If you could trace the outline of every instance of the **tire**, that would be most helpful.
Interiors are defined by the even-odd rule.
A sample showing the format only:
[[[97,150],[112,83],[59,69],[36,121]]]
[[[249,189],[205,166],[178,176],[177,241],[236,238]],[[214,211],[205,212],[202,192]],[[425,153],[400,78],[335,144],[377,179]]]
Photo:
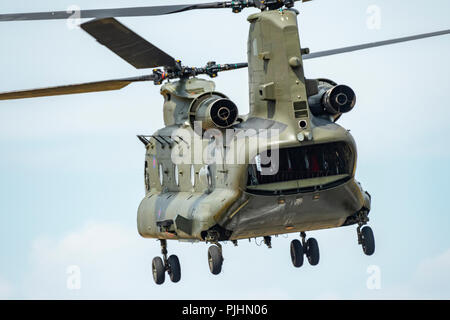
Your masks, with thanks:
[[[298,268],[302,266],[304,261],[304,252],[303,247],[300,241],[296,239],[292,241],[291,242],[290,249],[291,259],[294,266],[294,267]]]
[[[363,252],[367,255],[369,256],[373,254],[375,250],[375,242],[374,235],[372,229],[368,226],[364,226],[361,231],[362,243]]]
[[[152,262],[152,272],[154,280],[157,285],[160,285],[164,283],[165,279],[165,269],[164,264],[161,258],[159,257],[155,257]]]
[[[223,259],[220,248],[215,245],[213,245],[209,247],[208,252],[208,262],[210,270],[212,274],[216,275],[220,273],[222,269]]]
[[[181,280],[181,269],[178,257],[175,255],[170,255],[168,259],[169,270],[169,274],[171,281],[175,283]]]
[[[320,259],[320,255],[318,243],[316,239],[314,238],[309,238],[306,243],[306,254],[310,265],[314,266],[318,264]]]

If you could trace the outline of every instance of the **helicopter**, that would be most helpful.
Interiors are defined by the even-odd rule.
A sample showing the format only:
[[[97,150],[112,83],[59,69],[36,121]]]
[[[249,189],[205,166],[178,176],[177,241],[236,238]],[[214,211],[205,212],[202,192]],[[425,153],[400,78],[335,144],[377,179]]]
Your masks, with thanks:
[[[80,11],[81,18],[95,18],[80,25],[91,36],[137,69],[153,69],[149,75],[73,85],[13,92],[0,93],[1,100],[117,90],[135,82],[150,81],[161,86],[165,126],[151,135],[138,135],[146,150],[144,166],[145,196],[138,207],[137,222],[138,231],[141,237],[159,239],[163,255],[152,260],[152,274],[156,285],[164,284],[166,272],[174,283],[181,280],[180,262],[176,255],[168,255],[167,240],[201,241],[212,244],[208,249],[208,264],[212,275],[220,274],[224,261],[221,242],[230,241],[237,246],[238,240],[261,237],[270,249],[272,236],[289,233],[300,233],[300,239],[294,239],[289,246],[293,267],[302,267],[305,257],[312,266],[319,264],[320,254],[318,240],[305,236],[308,231],[356,225],[357,240],[366,255],[375,253],[375,237],[368,224],[372,197],[355,178],[357,151],[356,143],[349,131],[337,123],[340,117],[353,109],[356,103],[356,95],[350,87],[325,78],[309,79],[305,77],[303,67],[304,60],[448,34],[447,30],[312,53],[301,47],[294,0],[217,1],[203,4],[92,10]],[[229,8],[236,14],[249,7],[261,9],[247,18],[250,25],[247,47],[248,62],[220,64],[210,60],[204,67],[189,67],[139,36],[114,18],[118,17],[163,15],[192,10]],[[237,105],[224,94],[216,91],[214,82],[197,76],[204,75],[215,78],[220,72],[248,68],[250,107],[248,115],[240,115]],[[62,11],[44,13],[0,14],[0,21],[69,19],[73,13]]]

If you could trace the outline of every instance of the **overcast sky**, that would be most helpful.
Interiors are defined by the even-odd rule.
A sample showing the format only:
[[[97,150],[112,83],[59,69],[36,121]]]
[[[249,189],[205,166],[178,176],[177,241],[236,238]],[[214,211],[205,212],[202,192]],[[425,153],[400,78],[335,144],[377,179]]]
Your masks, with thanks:
[[[136,211],[144,192],[143,166],[145,150],[135,134],[151,134],[163,125],[160,89],[149,83],[138,83],[114,92],[0,102],[0,298],[36,298],[239,299],[267,299],[450,298],[450,248],[448,196],[450,175],[449,118],[450,35],[304,62],[307,78],[325,77],[352,87],[357,95],[357,104],[354,110],[340,119],[338,123],[350,129],[358,144],[357,178],[372,195],[371,225],[376,236],[376,253],[370,257],[365,256],[358,245],[354,226],[307,233],[318,240],[321,251],[321,264],[295,269],[290,261],[289,244],[298,234],[273,238],[273,249],[255,245],[261,241],[240,241],[237,249],[229,242],[224,247],[225,260],[222,275],[210,275],[207,263],[207,244],[169,242],[169,252],[180,256],[183,280],[175,285],[168,280],[163,286],[155,286],[151,274],[151,259],[161,253],[158,241],[139,238],[136,228]],[[0,22],[0,91],[5,91],[133,76],[147,73],[133,68],[79,29],[69,29],[66,21]],[[350,0],[319,0],[296,6],[301,12],[299,19],[302,47],[309,47],[311,52],[410,35],[448,29],[449,1],[388,0],[382,1]],[[212,59],[220,63],[246,62],[247,15],[256,10],[249,9],[237,15],[227,10],[206,10],[158,17],[118,18],[128,27],[188,65],[201,66]],[[1,2],[0,13],[64,10],[74,4],[85,9],[181,3],[181,1],[57,0],[29,1]],[[225,92],[238,106],[242,115],[248,112],[247,70],[221,73],[216,82],[218,91]],[[69,266],[76,266],[81,272],[80,290],[67,288]],[[366,284],[375,270],[380,272],[380,289],[374,289]],[[380,10],[380,28],[369,28],[373,9]]]

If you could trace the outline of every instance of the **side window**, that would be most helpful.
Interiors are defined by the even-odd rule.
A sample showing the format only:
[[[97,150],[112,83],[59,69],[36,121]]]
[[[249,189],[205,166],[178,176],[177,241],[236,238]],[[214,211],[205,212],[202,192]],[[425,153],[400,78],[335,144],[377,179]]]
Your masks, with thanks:
[[[164,178],[164,174],[163,165],[161,164],[159,164],[159,178],[161,186],[163,185]]]
[[[211,188],[212,186],[212,178],[211,169],[209,165],[207,167],[207,180],[208,188]]]
[[[150,189],[150,178],[148,170],[148,163],[146,160],[145,163],[144,175],[145,183],[145,187],[148,192]]]
[[[192,187],[195,187],[196,178],[195,175],[196,175],[195,172],[195,168],[193,164],[191,164],[190,173],[191,183]]]
[[[206,165],[202,167],[199,172],[199,178],[201,179],[202,183],[206,185],[208,188],[209,190],[212,186],[212,180],[211,169],[209,165]]]
[[[177,186],[179,186],[179,170],[178,165],[174,165],[174,180]]]

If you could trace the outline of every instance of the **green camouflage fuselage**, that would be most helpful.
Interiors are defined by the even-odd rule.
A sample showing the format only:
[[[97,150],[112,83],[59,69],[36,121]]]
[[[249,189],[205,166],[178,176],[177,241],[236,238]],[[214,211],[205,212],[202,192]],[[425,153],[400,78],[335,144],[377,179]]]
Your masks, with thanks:
[[[317,82],[308,82],[304,76],[296,13],[290,10],[277,11],[265,11],[249,16],[250,28],[248,46],[250,112],[233,125],[231,135],[222,142],[202,136],[203,130],[194,132],[194,112],[192,108],[196,100],[208,95],[226,96],[215,92],[213,82],[196,78],[184,79],[164,85],[160,90],[165,99],[164,106],[165,127],[159,130],[150,138],[146,148],[146,194],[138,209],[138,230],[143,237],[163,239],[181,239],[204,240],[209,230],[216,230],[221,240],[230,240],[336,227],[354,223],[353,217],[362,210],[370,211],[370,197],[355,180],[356,157],[357,153],[355,141],[348,131],[334,122],[335,118],[317,117],[312,114],[308,105],[308,97],[317,93]],[[352,156],[347,161],[351,167],[343,173],[321,174],[319,169],[307,176],[297,179],[286,170],[286,180],[251,184],[249,180],[252,159],[268,150],[293,150],[291,155],[313,146],[330,145],[341,142]],[[225,161],[209,164],[209,175],[201,172],[206,163],[202,153],[212,143],[216,145],[215,156]],[[174,163],[173,156],[182,154],[194,163]],[[225,135],[225,129],[217,129]],[[268,131],[276,134],[267,136]]]

